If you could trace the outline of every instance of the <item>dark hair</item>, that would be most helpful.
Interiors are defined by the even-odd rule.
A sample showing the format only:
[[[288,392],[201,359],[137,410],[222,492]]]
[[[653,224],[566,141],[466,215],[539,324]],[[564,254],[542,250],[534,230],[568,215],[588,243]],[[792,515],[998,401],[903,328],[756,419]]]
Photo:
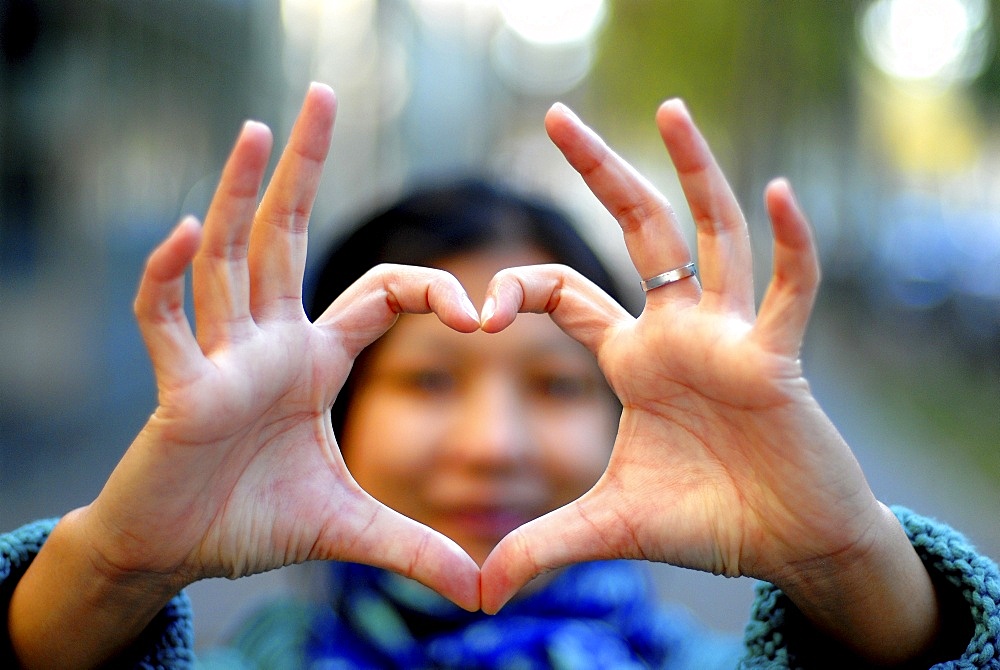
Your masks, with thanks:
[[[566,215],[550,204],[492,183],[471,179],[418,189],[356,228],[332,247],[312,278],[312,297],[307,307],[311,319],[317,318],[333,300],[369,269],[381,263],[396,263],[430,267],[446,258],[457,254],[502,246],[529,246],[540,250],[557,262],[574,268],[621,303],[621,295],[612,276]],[[353,390],[350,378],[332,409],[334,432],[339,436]],[[355,371],[364,366],[364,351],[355,364]]]

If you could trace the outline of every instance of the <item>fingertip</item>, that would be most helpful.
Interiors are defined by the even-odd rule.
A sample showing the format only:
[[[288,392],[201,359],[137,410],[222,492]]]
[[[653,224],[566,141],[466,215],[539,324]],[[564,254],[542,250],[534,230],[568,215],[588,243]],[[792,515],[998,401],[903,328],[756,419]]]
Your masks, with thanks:
[[[467,322],[459,329],[463,332],[473,332],[480,329],[481,325],[481,318],[475,307],[472,303],[467,294],[463,293],[460,299],[460,306]]]
[[[180,232],[187,235],[193,234],[197,235],[200,234],[202,225],[200,220],[195,214],[187,214],[182,217],[175,228],[174,234]]]
[[[493,294],[491,294],[485,299],[480,319],[481,325],[481,330],[487,333],[494,334],[506,329],[515,319],[517,314],[517,309],[513,308],[505,307],[498,298]]]
[[[315,93],[321,94],[330,97],[336,97],[332,87],[326,83],[315,80],[310,82],[308,90],[310,94]]]
[[[538,568],[529,568],[528,564],[514,558],[518,555],[517,543],[523,539],[518,531],[514,531],[503,539],[484,560],[480,570],[481,590],[480,594],[482,611],[490,616],[496,614],[530,582],[539,574]]]
[[[172,235],[178,237],[184,244],[186,248],[190,248],[190,252],[192,256],[201,243],[203,229],[201,221],[195,215],[188,215],[183,217],[176,227]]]
[[[427,308],[437,314],[442,322],[456,331],[464,333],[470,333],[480,329],[480,316],[465,290],[457,279],[449,273],[441,271],[435,271],[438,280],[431,285],[427,298]]]
[[[307,91],[306,98],[311,101],[316,102],[322,101],[331,108],[331,111],[335,109],[338,103],[336,94],[332,87],[325,83],[317,81],[312,81],[309,86]]]
[[[463,609],[469,612],[477,612],[482,610],[481,599],[481,582],[477,579],[475,587],[467,597],[461,601],[456,601],[456,604]]]
[[[456,605],[469,612],[476,612],[481,610],[481,592],[482,588],[481,575],[477,565],[469,557],[469,561],[474,564],[469,573],[475,575],[474,579],[470,579],[463,589],[459,589],[452,593],[450,598]]]
[[[661,127],[668,126],[678,122],[692,124],[693,122],[691,114],[685,102],[680,97],[674,97],[663,101],[658,108],[655,116],[657,122]]]
[[[511,588],[508,580],[503,577],[492,576],[486,577],[490,571],[488,566],[490,562],[489,556],[481,571],[480,608],[486,615],[496,615],[509,601],[517,590]]]
[[[251,119],[246,119],[237,136],[234,146],[227,162],[227,170],[248,167],[252,167],[254,171],[263,170],[273,145],[273,135],[270,128],[263,122]],[[224,171],[222,180],[226,180],[226,172]],[[259,180],[255,179],[254,183],[259,187]]]
[[[769,182],[765,190],[765,203],[769,212],[776,235],[784,237],[789,236],[801,243],[803,236],[811,240],[811,230],[804,212],[800,205],[788,179],[783,177],[776,177]]]
[[[425,585],[436,590],[464,610],[472,612],[481,610],[482,580],[480,566],[462,549],[452,540],[445,538],[445,542],[449,549],[447,557],[439,556],[437,561],[432,561],[423,567],[430,571],[423,574],[424,579],[418,578]]]
[[[545,115],[544,120],[544,124],[546,131],[551,139],[558,145],[565,136],[568,128],[581,125],[579,118],[569,107],[560,102],[556,102],[549,109]]]
[[[690,113],[684,100],[679,97],[672,97],[663,101],[658,108],[658,112],[663,113],[678,113],[686,116],[690,116]]]
[[[253,139],[259,139],[269,143],[272,139],[272,134],[268,125],[260,121],[252,119],[247,119],[242,126],[240,134],[240,138]]]
[[[791,192],[791,186],[789,181],[786,177],[782,176],[778,176],[770,180],[767,186],[768,189],[782,189]]]
[[[197,251],[201,243],[202,233],[202,226],[198,218],[193,215],[185,215],[176,225],[166,238],[151,254],[147,262],[147,271],[157,280],[165,280],[182,273]]]
[[[565,118],[576,123],[582,123],[580,117],[567,105],[557,100],[549,109],[546,116],[559,117]]]
[[[563,103],[557,102],[551,106],[545,118],[545,127],[549,137],[564,154],[571,149],[575,143],[579,142],[592,149],[603,144],[603,141],[595,131],[580,118],[576,113]]]
[[[782,177],[770,180],[765,191],[765,199],[771,223],[775,246],[775,275],[783,278],[796,277],[798,286],[806,287],[806,293],[816,293],[821,273],[817,251],[817,245],[813,230],[804,212],[797,201],[789,181]],[[763,304],[759,313],[764,312]]]
[[[784,177],[775,177],[767,185],[765,191],[765,199],[768,204],[784,202],[798,210],[799,208],[794,192],[788,179]]]
[[[162,242],[149,254],[141,277],[138,290],[133,303],[133,311],[140,319],[140,325],[145,317],[161,312],[165,305],[180,305],[183,301],[182,281],[185,273],[201,244],[202,230],[199,220],[191,214],[181,219]]]

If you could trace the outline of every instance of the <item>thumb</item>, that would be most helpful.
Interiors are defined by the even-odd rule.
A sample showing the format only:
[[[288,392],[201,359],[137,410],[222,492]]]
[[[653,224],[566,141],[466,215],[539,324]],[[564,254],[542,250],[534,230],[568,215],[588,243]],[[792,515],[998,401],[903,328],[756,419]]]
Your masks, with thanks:
[[[346,514],[341,510],[336,524],[330,524],[325,538],[329,551],[321,558],[367,564],[392,571],[420,582],[469,612],[480,609],[480,570],[475,561],[451,539],[391,509],[364,492]]]
[[[505,536],[484,561],[481,571],[481,606],[484,612],[494,614],[531,580],[540,575],[571,564],[589,561],[631,557],[626,550],[636,545],[618,514],[600,500],[604,496],[595,488],[576,501],[551,512],[520,527]]]

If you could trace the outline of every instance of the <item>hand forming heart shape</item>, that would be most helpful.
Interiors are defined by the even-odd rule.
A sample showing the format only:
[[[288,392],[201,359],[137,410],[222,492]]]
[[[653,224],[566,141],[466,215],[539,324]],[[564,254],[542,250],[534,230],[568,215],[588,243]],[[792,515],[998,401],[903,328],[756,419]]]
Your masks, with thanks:
[[[656,118],[697,223],[700,277],[652,290],[638,320],[573,270],[552,264],[508,269],[495,276],[480,316],[454,276],[424,268],[385,266],[369,271],[312,324],[301,310],[307,222],[332,133],[335,100],[329,88],[314,84],[259,208],[257,198],[272,140],[265,126],[249,122],[240,134],[202,228],[187,218],[151,256],[136,300],[137,317],[156,371],[160,405],[86,514],[93,549],[103,563],[125,571],[164,575],[178,588],[201,577],[247,575],[306,560],[331,559],[370,563],[413,577],[464,607],[495,612],[523,585],[540,573],[577,561],[622,557],[656,560],[712,572],[782,580],[784,566],[821,559],[851,547],[871,524],[878,507],[852,455],[816,404],[801,374],[798,353],[819,279],[812,237],[785,181],[772,182],[765,194],[775,237],[773,282],[756,314],[746,223],[724,177],[680,102],[662,105]],[[357,354],[386,331],[400,313],[433,313],[457,332],[500,332],[522,311],[549,313],[557,325],[592,352],[624,409],[609,466],[594,488],[581,498],[510,533],[481,567],[450,539],[378,503],[353,481],[330,428],[329,409]],[[676,217],[662,196],[564,107],[556,105],[545,119],[552,140],[620,224],[635,267],[646,278],[691,260]],[[193,264],[196,337],[183,310],[183,274]],[[800,444],[801,434],[816,436],[812,443]]]

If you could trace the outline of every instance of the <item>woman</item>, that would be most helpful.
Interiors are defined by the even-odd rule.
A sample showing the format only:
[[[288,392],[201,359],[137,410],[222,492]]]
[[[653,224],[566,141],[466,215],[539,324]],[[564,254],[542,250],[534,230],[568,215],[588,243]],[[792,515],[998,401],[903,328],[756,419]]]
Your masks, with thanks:
[[[334,98],[329,88],[312,86],[286,151],[258,208],[257,195],[271,142],[266,128],[249,123],[239,137],[203,226],[186,219],[150,257],[135,308],[157,374],[160,405],[94,502],[56,523],[15,531],[8,627],[13,655],[26,667],[89,667],[116,657],[178,664],[189,658],[180,588],[208,575],[236,577],[310,559],[365,563],[413,578],[467,610],[498,611],[535,577],[574,564],[613,558],[638,558],[766,580],[747,634],[746,664],[927,665],[938,660],[989,667],[998,654],[997,568],[947,528],[900,509],[894,514],[874,498],[852,454],[811,396],[797,356],[819,278],[810,230],[783,180],[769,184],[766,199],[775,237],[775,271],[758,313],[755,309],[746,226],[727,184],[681,103],[665,102],[656,118],[698,226],[699,274],[668,203],[566,109],[556,105],[545,120],[551,138],[617,220],[647,296],[638,319],[545,248],[516,241],[495,264],[526,263],[490,277],[484,256],[458,254],[438,260],[486,294],[478,311],[455,276],[436,268],[390,265],[367,271],[311,323],[301,309],[306,224],[332,129]],[[522,464],[559,446],[508,432],[533,423],[502,371],[520,362],[487,337],[509,328],[517,341],[541,324],[516,315],[539,311],[591,353],[622,407],[611,457],[594,449],[558,462],[576,469],[571,476],[542,477]],[[427,334],[419,318],[407,316],[368,356],[343,424],[342,457],[329,411],[356,357],[405,313],[430,313],[455,333],[489,345],[431,338],[431,350],[460,351],[490,372],[462,378],[398,366],[393,347],[406,353]],[[468,412],[448,409],[452,382],[464,391],[491,382],[488,404],[525,419],[490,425],[492,412],[426,445],[422,438]],[[565,388],[590,407],[580,438],[602,434],[610,406],[588,381],[598,377],[566,352],[576,376]],[[335,656],[345,619],[334,615],[307,624],[327,645],[306,642],[314,658]],[[443,390],[445,411],[408,435],[413,405]],[[182,310],[184,269],[193,264],[196,336]],[[558,575],[509,605],[510,610],[563,588]],[[349,625],[387,602],[361,597],[346,612]],[[659,616],[643,610],[635,618],[657,645]],[[474,451],[452,435],[501,434]],[[365,416],[364,406],[393,399],[392,411]],[[391,461],[369,462],[405,441],[410,446]],[[405,471],[395,486],[380,488],[390,467]],[[412,633],[425,622],[420,615],[407,622]],[[638,645],[622,628],[618,639]]]

